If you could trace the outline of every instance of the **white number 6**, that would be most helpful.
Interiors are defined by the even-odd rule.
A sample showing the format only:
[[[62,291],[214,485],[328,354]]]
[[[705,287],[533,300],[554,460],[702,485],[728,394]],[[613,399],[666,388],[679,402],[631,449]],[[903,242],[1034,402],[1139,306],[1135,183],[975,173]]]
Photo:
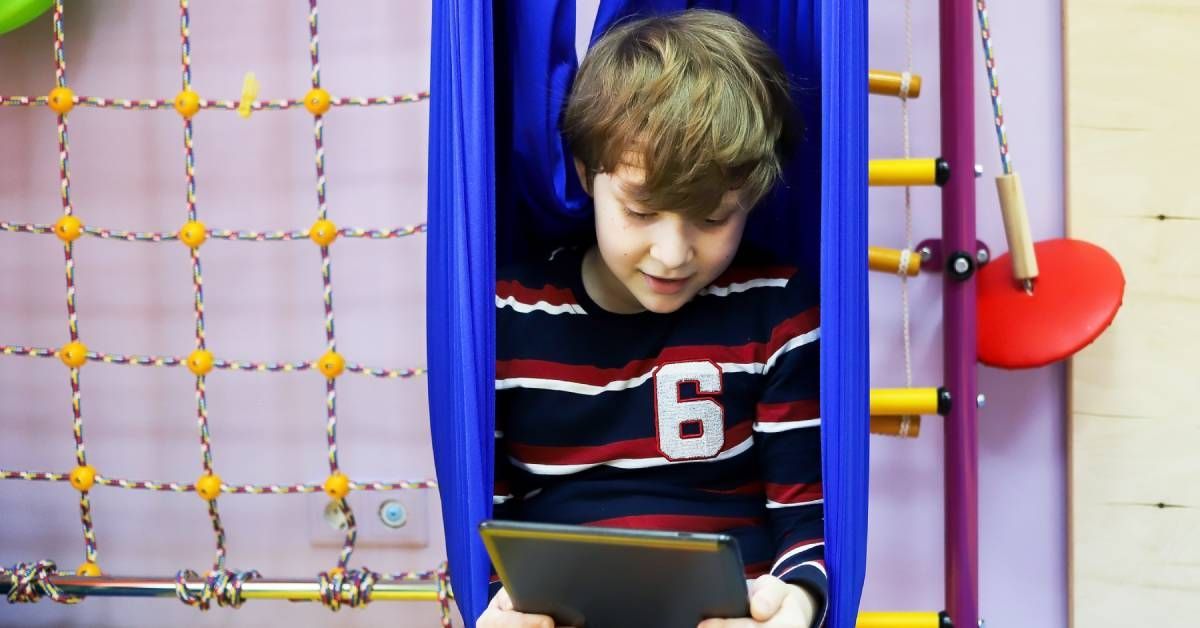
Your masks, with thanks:
[[[721,369],[714,363],[706,361],[667,363],[657,368],[654,373],[656,428],[659,451],[667,458],[672,461],[712,458],[720,452],[724,442],[724,409],[717,401],[707,398],[680,401],[680,384],[684,382],[695,382],[697,393],[703,395],[721,394],[723,385]],[[698,432],[684,435],[685,426],[698,426]]]

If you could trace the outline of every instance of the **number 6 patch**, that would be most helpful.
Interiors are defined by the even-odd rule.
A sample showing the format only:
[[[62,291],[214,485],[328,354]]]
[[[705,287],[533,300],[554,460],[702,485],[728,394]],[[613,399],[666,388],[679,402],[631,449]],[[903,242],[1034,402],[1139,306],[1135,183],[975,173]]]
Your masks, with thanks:
[[[723,383],[721,369],[712,361],[692,361],[665,364],[656,368],[654,374],[656,430],[659,451],[669,460],[676,461],[712,458],[719,454],[724,443],[724,407],[712,398],[680,400],[680,384],[687,382],[695,383],[698,395],[714,395],[722,393]]]

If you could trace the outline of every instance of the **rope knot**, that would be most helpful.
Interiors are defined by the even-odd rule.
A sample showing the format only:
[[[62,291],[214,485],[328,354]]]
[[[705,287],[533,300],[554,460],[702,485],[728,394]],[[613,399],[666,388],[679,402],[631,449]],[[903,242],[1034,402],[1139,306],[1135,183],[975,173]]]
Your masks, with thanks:
[[[200,591],[192,592],[187,585],[187,579],[200,579],[199,574],[189,569],[178,571],[176,578],[176,595],[180,601],[190,606],[196,607],[203,611],[208,611],[214,598],[220,607],[239,608],[245,601],[242,595],[242,585],[249,580],[261,577],[257,570],[235,571],[224,569],[210,571],[205,575]]]
[[[56,602],[66,604],[73,604],[79,602],[82,598],[67,595],[50,580],[50,576],[58,574],[55,562],[48,560],[41,560],[35,563],[19,563],[10,570],[0,570],[0,575],[8,575],[10,583],[10,589],[7,597],[8,603],[30,603],[37,602],[43,595]]]
[[[323,605],[336,612],[345,604],[351,608],[357,608],[369,604],[371,600],[371,594],[376,583],[380,578],[380,574],[372,571],[364,566],[362,570],[354,570],[336,569],[331,572],[324,572],[319,573],[320,600]]]

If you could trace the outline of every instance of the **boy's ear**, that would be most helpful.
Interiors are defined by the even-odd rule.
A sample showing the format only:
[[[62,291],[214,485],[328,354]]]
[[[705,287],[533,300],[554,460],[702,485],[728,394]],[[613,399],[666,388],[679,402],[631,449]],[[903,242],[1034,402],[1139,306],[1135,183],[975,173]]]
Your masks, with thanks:
[[[577,175],[582,187],[589,196],[592,196],[592,182],[589,177],[585,164],[578,158],[574,158],[574,163]]]

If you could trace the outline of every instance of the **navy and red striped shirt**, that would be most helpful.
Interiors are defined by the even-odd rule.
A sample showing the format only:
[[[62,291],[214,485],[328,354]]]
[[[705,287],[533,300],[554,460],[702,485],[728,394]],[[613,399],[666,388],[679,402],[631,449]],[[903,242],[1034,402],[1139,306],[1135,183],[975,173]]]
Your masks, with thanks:
[[[556,523],[730,534],[739,542],[748,579],[768,573],[811,590],[823,606],[828,594],[824,558],[819,399],[819,317],[817,289],[794,268],[777,264],[743,247],[727,271],[674,313],[613,314],[593,303],[582,286],[582,249],[561,249],[545,262],[500,269],[497,282],[496,443],[495,518]]]

